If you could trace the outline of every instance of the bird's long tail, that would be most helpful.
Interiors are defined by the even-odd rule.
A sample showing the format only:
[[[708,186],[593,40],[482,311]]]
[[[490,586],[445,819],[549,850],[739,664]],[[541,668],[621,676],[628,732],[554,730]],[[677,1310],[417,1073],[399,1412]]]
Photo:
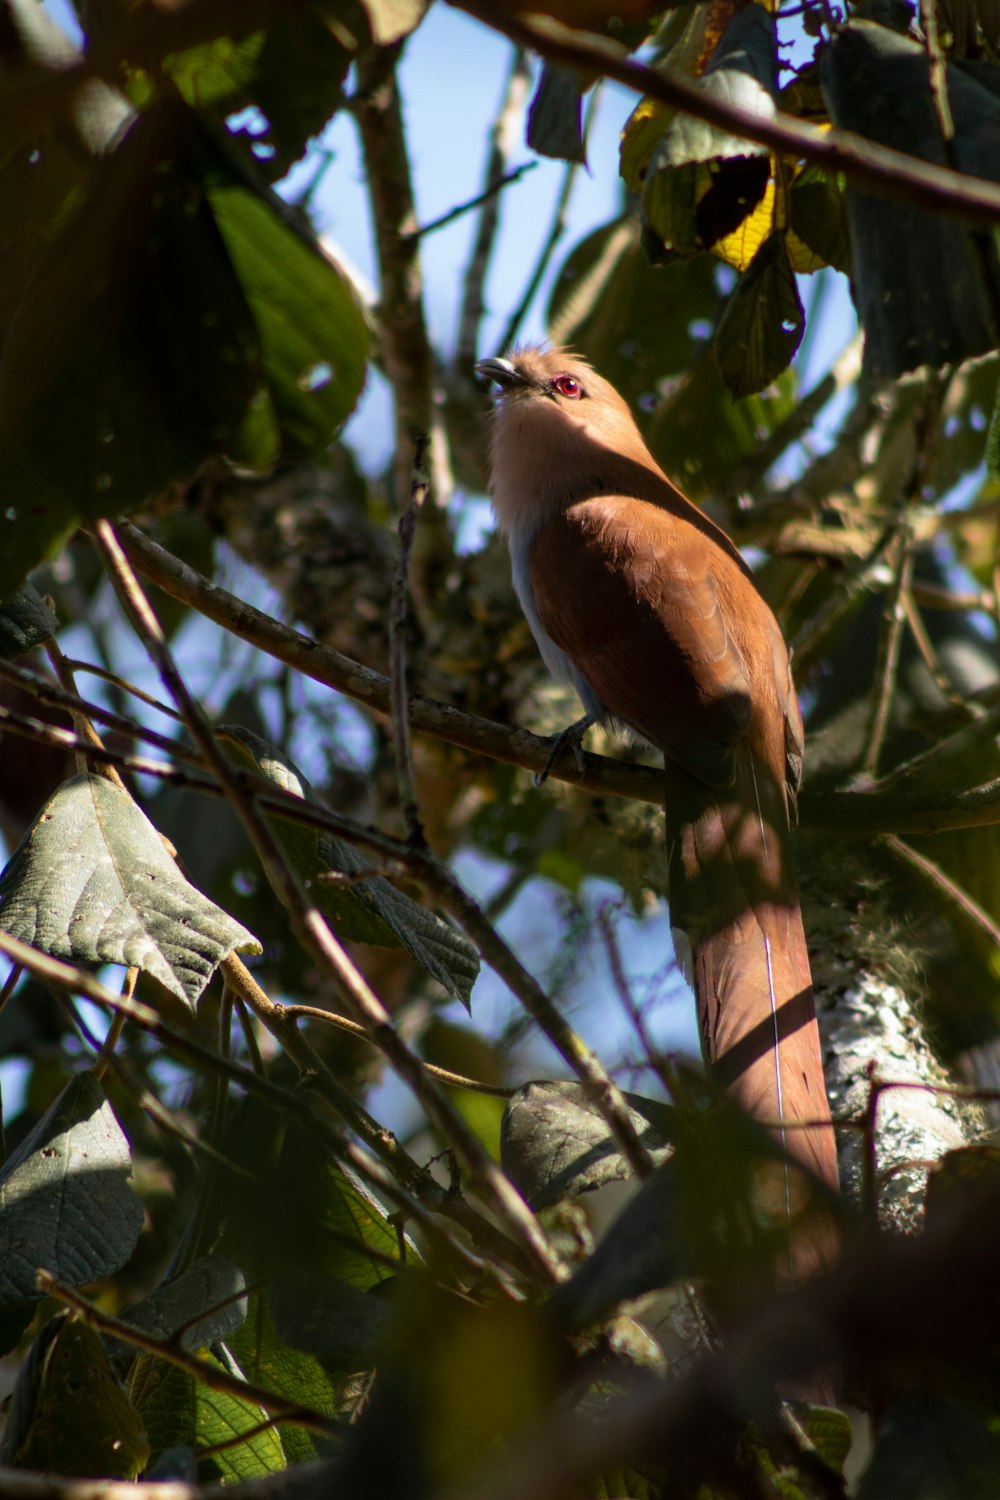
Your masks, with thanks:
[[[836,1191],[838,1184],[836,1148],[825,1085],[808,956],[790,853],[786,796],[770,771],[745,745],[740,751],[736,786],[721,793],[667,762],[667,792],[671,921],[685,932],[692,950],[693,978],[703,1049],[717,1076],[749,1114],[774,1125],[788,1155]],[[795,1258],[799,1268],[831,1259],[835,1246],[829,1241]]]

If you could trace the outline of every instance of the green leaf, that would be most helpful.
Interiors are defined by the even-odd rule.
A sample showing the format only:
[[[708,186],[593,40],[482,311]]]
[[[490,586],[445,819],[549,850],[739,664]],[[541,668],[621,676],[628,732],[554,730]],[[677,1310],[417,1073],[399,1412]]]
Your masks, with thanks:
[[[306,456],[329,441],[354,407],[364,383],[368,348],[367,328],[351,286],[336,265],[279,219],[261,196],[227,177],[225,169],[214,172],[207,196],[254,317],[264,358],[264,391],[282,435],[285,456]]]
[[[142,1426],[111,1370],[98,1334],[81,1320],[63,1317],[48,1323],[37,1338],[17,1381],[0,1449],[0,1464],[57,1475],[132,1480],[144,1469],[150,1451]]]
[[[923,364],[938,366],[963,360],[995,348],[1000,338],[1000,262],[993,237],[969,229],[954,216],[932,213],[849,186],[846,198],[851,229],[853,290],[865,332],[865,372],[872,376],[894,376]],[[887,27],[855,17],[821,50],[820,79],[832,123],[929,162],[995,181],[1000,179],[995,137],[1000,124],[1000,99],[978,74],[948,63],[944,72],[947,97],[955,128],[954,140],[946,144],[941,137],[924,44]]]
[[[617,1143],[610,1137],[606,1123],[581,1085],[563,1081],[531,1082],[518,1089],[507,1104],[501,1129],[501,1158],[504,1169],[536,1211],[614,1180],[626,1180],[633,1174]],[[671,1111],[668,1105],[633,1094],[625,1094],[630,1120],[656,1161],[665,1159],[669,1151]]]
[[[280,1271],[329,1276],[365,1291],[407,1264],[420,1261],[412,1242],[404,1240],[381,1206],[353,1176],[330,1162],[324,1146],[286,1113],[250,1100],[243,1102],[222,1145],[226,1155],[252,1173],[252,1185],[232,1175],[218,1181],[209,1216],[220,1239],[220,1250],[245,1267],[251,1281],[273,1276]]]
[[[541,155],[573,162],[586,162],[581,120],[581,101],[585,87],[576,69],[545,61],[528,112],[527,144]]]
[[[322,880],[330,872],[352,875],[364,869],[367,862],[350,846],[329,834],[286,819],[274,818],[270,820],[300,878],[308,885],[313,899],[339,936],[376,945],[406,948],[431,977],[467,1005],[480,966],[475,949],[455,928],[396,889],[381,875],[343,884]],[[324,803],[288,756],[265,740],[240,726],[226,725],[219,731],[244,762],[251,765],[276,786],[320,809]]]
[[[851,267],[850,239],[845,190],[836,178],[816,167],[810,165],[796,176],[789,195],[790,229],[793,235],[826,264],[849,275]]]
[[[5,90],[45,89],[52,76],[83,57],[65,33],[36,0],[8,0],[4,7],[4,34],[0,57],[0,199],[5,207],[0,222],[0,346],[4,343],[19,300],[43,253],[77,207],[99,153],[104,152],[129,114],[128,105],[121,95],[94,77],[79,90],[57,129],[30,115],[4,100]]]
[[[118,1316],[136,1330],[164,1342],[177,1339],[182,1347],[190,1352],[235,1334],[247,1317],[247,1297],[235,1295],[245,1291],[245,1278],[236,1266],[218,1255],[196,1260],[178,1276],[162,1285],[142,1301],[122,1310]],[[117,1340],[107,1340],[113,1358],[133,1358],[135,1348]]]
[[[147,1434],[154,1456],[176,1447],[190,1447],[196,1450],[227,1445],[199,1461],[199,1477],[204,1481],[214,1478],[223,1484],[263,1477],[286,1468],[286,1461],[279,1434],[274,1426],[261,1428],[268,1416],[258,1404],[210,1388],[187,1372],[146,1353],[135,1362],[128,1381],[128,1393]],[[198,1350],[200,1359],[231,1375],[243,1376],[233,1357],[220,1358],[214,1351]],[[246,1440],[233,1443],[244,1434]]]
[[[103,777],[82,774],[64,783],[37,816],[0,877],[0,929],[52,955],[77,961],[135,965],[154,976],[173,994],[193,1006],[219,963],[233,951],[259,953],[261,948],[255,937],[189,883],[167,851],[154,827],[127,793]]]
[[[7,597],[0,606],[0,658],[13,659],[54,636],[59,628],[58,619],[43,598],[31,584],[25,584]]]
[[[251,1296],[249,1316],[241,1329],[230,1337],[228,1344],[248,1379],[300,1404],[333,1416],[337,1405],[338,1387],[316,1357],[289,1345],[278,1336],[271,1319],[265,1295],[259,1291]],[[310,1461],[329,1449],[329,1444],[317,1435],[297,1426],[286,1424],[277,1428],[289,1464]]]
[[[685,255],[708,247],[737,229],[763,199],[771,173],[768,149],[680,110],[669,117],[646,169],[642,202],[646,219],[666,245]],[[773,118],[776,50],[774,18],[763,6],[749,5],[735,10],[699,82],[701,89],[764,119]],[[639,116],[638,130],[646,131],[646,117]]]
[[[172,479],[188,474],[205,458],[226,448],[259,384],[261,357],[253,319],[207,202],[191,152],[192,120],[177,107],[160,108],[139,119],[96,170],[84,202],[42,259],[21,301],[0,358],[0,486],[9,503],[0,524],[0,594],[19,582],[26,571],[55,549],[79,520],[127,510]]]
[[[853,1443],[851,1420],[846,1413],[834,1408],[811,1405],[796,1412],[796,1417],[823,1463],[835,1474],[842,1474]]]
[[[35,1272],[41,1267],[71,1285],[81,1285],[111,1274],[125,1264],[134,1248],[143,1224],[143,1205],[131,1187],[130,1148],[96,1078],[87,1071],[73,1078],[0,1170],[0,1305],[9,1306],[39,1298]]]
[[[326,1366],[350,1373],[373,1368],[382,1350],[391,1313],[389,1301],[370,1290],[366,1292],[329,1276],[279,1274],[272,1287],[269,1298],[269,1308],[276,1332],[287,1344],[321,1358]]]
[[[173,479],[186,477],[208,458],[222,453],[258,467],[323,446],[352,409],[364,381],[368,333],[351,288],[334,264],[278,217],[274,204],[258,191],[233,146],[218,138],[175,98],[142,115],[98,167],[85,201],[42,259],[19,307],[0,359],[0,487],[10,500],[0,519],[0,597],[20,582],[29,568],[57,549],[79,521],[129,510]]]
[[[858,1488],[858,1500],[993,1500],[1000,1491],[1000,1437],[967,1409],[944,1397],[913,1391],[896,1400],[885,1415],[877,1434],[875,1452]]]
[[[713,346],[718,367],[728,389],[736,399],[760,392],[785,370],[794,355],[804,331],[804,314],[789,261],[783,232],[774,232],[764,243],[735,289],[717,327]]]
[[[265,29],[238,38],[223,36],[167,56],[162,66],[188,104],[221,125],[225,119],[253,107],[255,120],[237,133],[237,139],[246,146],[256,168],[273,181],[284,176],[305,151],[311,137],[318,136],[342,102],[342,83],[368,29],[360,9],[322,4],[289,8],[286,14],[273,13]],[[154,81],[144,73],[135,80],[138,88],[152,91]]]

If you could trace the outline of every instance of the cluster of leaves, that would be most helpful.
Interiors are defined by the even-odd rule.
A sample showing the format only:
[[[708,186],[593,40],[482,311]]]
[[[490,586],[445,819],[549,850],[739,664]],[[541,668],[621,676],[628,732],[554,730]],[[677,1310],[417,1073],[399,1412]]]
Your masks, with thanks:
[[[664,262],[709,252],[741,274],[715,328],[714,353],[726,388],[737,398],[761,392],[786,370],[804,334],[805,316],[795,277],[829,267],[849,274],[866,338],[865,367],[873,376],[895,376],[919,366],[955,363],[997,348],[1000,336],[996,312],[1000,267],[992,234],[852,186],[840,174],[766,147],[649,97],[637,105],[622,134],[621,172],[627,188],[640,201],[647,255]],[[986,16],[981,25],[923,34],[907,4],[837,19],[827,8],[805,6],[805,34],[771,5],[729,1],[672,8],[656,34],[657,65],[666,75],[696,82],[706,100],[734,106],[767,125],[776,115],[849,130],[875,144],[984,179],[999,180],[993,141],[1000,108],[1000,75]],[[792,70],[781,65],[781,51],[812,37],[811,53]],[[637,45],[636,26],[650,37],[653,16],[613,33],[631,47]],[[542,143],[554,154],[566,154],[557,120]],[[551,87],[535,100],[554,111]]]

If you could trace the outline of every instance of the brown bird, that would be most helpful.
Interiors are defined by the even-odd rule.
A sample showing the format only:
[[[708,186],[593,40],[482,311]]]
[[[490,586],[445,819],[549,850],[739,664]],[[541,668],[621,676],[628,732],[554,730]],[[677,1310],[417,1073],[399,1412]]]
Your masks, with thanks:
[[[496,516],[511,548],[514,587],[548,668],[577,689],[587,714],[571,734],[596,721],[631,730],[664,753],[670,862],[669,899],[672,924],[688,938],[702,1043],[707,1060],[749,1114],[773,1122],[812,1122],[808,1127],[778,1131],[789,1154],[836,1190],[838,1172],[789,833],[801,771],[804,732],[784,639],[751,571],[730,539],[670,482],[651,455],[623,398],[583,360],[560,350],[523,349],[477,364],[477,373],[500,386],[491,442],[491,481]]]

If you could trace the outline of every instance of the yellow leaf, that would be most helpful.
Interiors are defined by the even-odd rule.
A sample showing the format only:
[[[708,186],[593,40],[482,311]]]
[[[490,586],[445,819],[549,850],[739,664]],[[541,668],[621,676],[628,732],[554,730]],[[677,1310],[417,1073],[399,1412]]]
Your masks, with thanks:
[[[775,183],[773,177],[768,183],[763,199],[754,210],[735,231],[715,242],[712,248],[714,254],[740,272],[746,270],[764,241],[775,227]]]

